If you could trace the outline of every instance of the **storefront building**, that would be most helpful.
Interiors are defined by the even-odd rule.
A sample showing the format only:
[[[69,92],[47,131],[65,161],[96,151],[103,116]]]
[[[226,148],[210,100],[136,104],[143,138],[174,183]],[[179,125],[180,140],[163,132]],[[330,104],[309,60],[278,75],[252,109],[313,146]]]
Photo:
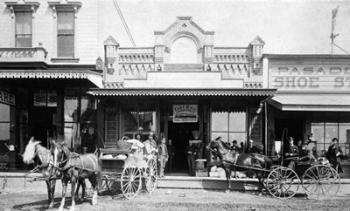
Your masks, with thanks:
[[[269,88],[277,89],[275,96],[269,101],[268,114],[268,125],[269,151],[271,155],[272,150],[273,140],[283,140],[283,130],[285,137],[293,137],[296,142],[299,140],[305,140],[307,135],[312,133],[314,138],[317,142],[317,147],[318,155],[324,155],[327,150],[333,138],[338,138],[341,147],[345,156],[344,165],[348,165],[348,160],[350,153],[350,56],[346,55],[274,55],[268,54],[263,57],[265,76]]]
[[[93,97],[87,94],[88,89],[94,87],[102,87],[102,74],[101,59],[96,60],[98,44],[97,33],[92,33],[86,36],[86,32],[96,30],[97,23],[90,22],[86,25],[85,20],[97,16],[97,1],[92,1],[84,4],[79,1],[0,1],[0,7],[1,11],[0,24],[2,32],[0,36],[0,169],[22,169],[31,167],[23,165],[20,155],[31,136],[41,141],[43,145],[48,147],[51,140],[63,135],[70,148],[78,150],[82,146],[89,127],[96,127],[96,103]],[[89,44],[89,48],[82,47]]]
[[[143,141],[147,138],[150,133],[154,133],[157,138],[164,137],[171,140],[175,148],[174,167],[175,171],[186,171],[187,167],[187,148],[191,140],[198,139],[203,146],[211,140],[221,136],[223,140],[231,142],[234,140],[245,145],[247,140],[252,139],[259,145],[264,145],[264,127],[262,102],[274,94],[275,89],[265,89],[263,81],[262,62],[261,58],[264,43],[258,36],[246,47],[214,47],[214,32],[202,30],[190,17],[178,17],[176,21],[165,30],[155,32],[155,46],[149,47],[124,48],[111,36],[105,42],[105,49],[106,53],[103,88],[90,89],[89,93],[99,99],[98,110],[98,133],[104,137],[105,147],[113,147],[119,139],[125,136],[132,138],[141,133]],[[204,151],[200,156],[205,157]],[[194,133],[199,133],[198,138]]]

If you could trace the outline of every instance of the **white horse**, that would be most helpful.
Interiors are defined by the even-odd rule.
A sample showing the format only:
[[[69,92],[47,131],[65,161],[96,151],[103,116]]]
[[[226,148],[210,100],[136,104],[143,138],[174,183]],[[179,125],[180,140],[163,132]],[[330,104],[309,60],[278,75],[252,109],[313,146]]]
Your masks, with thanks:
[[[40,144],[42,142],[38,141],[35,141],[33,136],[31,138],[25,148],[25,150],[22,156],[23,158],[23,162],[26,164],[32,164],[32,163],[36,164],[36,169],[38,169],[46,179],[45,181],[47,185],[48,198],[49,202],[49,208],[52,208],[54,204],[54,197],[55,187],[56,181],[54,177],[56,176],[56,170],[55,166],[58,166],[53,163],[53,156],[50,150],[46,148]]]

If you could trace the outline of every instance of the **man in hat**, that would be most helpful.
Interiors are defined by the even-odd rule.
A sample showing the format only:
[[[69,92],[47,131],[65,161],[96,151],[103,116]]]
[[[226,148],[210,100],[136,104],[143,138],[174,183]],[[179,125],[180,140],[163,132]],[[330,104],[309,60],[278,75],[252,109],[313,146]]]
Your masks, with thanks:
[[[248,143],[248,146],[245,152],[246,153],[260,153],[260,151],[257,146],[254,145],[254,142],[251,138]]]

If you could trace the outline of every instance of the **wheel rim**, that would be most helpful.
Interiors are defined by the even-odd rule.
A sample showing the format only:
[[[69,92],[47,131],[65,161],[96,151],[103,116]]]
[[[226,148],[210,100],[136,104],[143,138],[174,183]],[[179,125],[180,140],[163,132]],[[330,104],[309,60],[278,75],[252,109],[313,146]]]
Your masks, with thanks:
[[[336,170],[329,166],[321,165],[316,165],[307,169],[304,173],[302,177],[302,184],[304,189],[307,193],[307,194],[319,196],[324,195],[332,195],[336,194],[339,190],[340,186],[340,177]]]
[[[134,198],[139,192],[142,184],[142,179],[141,181],[142,175],[141,177],[141,172],[138,168],[134,167],[126,167],[128,168],[124,168],[121,177],[121,189],[123,193],[124,196],[128,199]]]
[[[146,176],[146,189],[149,193],[153,192],[156,188],[157,184],[157,164],[155,160],[153,159],[149,159],[147,163]]]
[[[298,189],[299,185],[297,182],[299,181],[299,178],[295,171],[289,168],[285,167],[277,167],[272,170],[269,174],[265,182],[266,188],[272,196],[283,199],[285,198],[289,198],[293,197],[296,193]]]

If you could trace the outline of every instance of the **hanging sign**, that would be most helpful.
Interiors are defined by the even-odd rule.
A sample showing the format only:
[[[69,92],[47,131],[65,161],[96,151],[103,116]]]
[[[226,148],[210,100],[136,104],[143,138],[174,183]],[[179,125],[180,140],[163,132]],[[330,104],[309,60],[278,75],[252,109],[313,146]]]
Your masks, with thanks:
[[[180,104],[178,105],[173,105],[173,122],[176,123],[193,122],[197,122],[198,120],[198,105],[194,104]]]
[[[9,93],[5,91],[1,91],[0,89],[0,103],[8,104],[11,105],[15,105],[15,97],[14,95]]]

